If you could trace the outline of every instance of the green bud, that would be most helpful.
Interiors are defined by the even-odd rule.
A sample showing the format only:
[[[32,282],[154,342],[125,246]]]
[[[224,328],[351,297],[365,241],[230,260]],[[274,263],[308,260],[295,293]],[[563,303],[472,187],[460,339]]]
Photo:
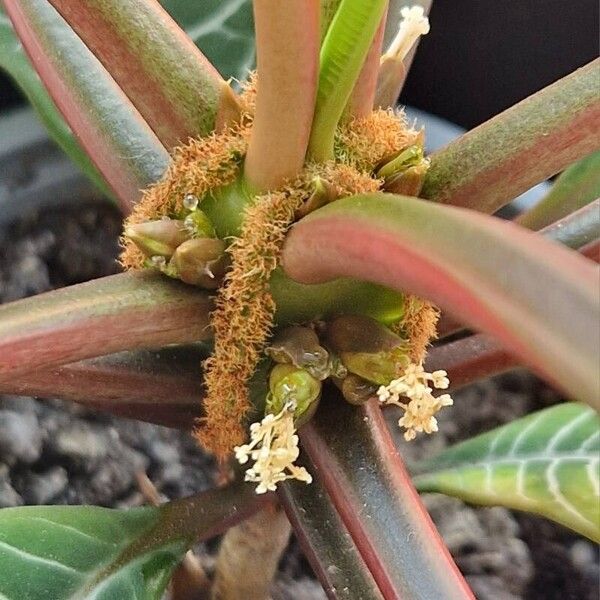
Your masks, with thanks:
[[[173,255],[177,247],[191,237],[184,225],[183,221],[165,218],[163,219],[130,225],[124,230],[124,235],[132,241],[142,252],[146,257],[161,256],[169,258]]]
[[[403,172],[409,168],[417,165],[424,161],[424,153],[422,145],[415,144],[406,148],[390,160],[386,160],[376,171],[376,177],[387,179],[398,174]]]
[[[184,225],[191,237],[198,238],[212,238],[216,237],[214,226],[206,214],[201,209],[195,209],[186,216],[184,220]]]
[[[224,241],[214,238],[199,238],[186,241],[177,248],[165,272],[167,275],[177,278],[186,283],[209,289],[215,289],[219,286],[227,266],[227,256],[225,252],[226,247]]]
[[[334,381],[341,391],[344,398],[348,403],[355,405],[360,405],[365,404],[368,400],[376,395],[378,387],[372,383],[354,374],[350,374],[345,379]]]
[[[313,190],[311,195],[308,199],[296,212],[296,218],[301,218],[336,199],[338,196],[336,188],[330,183],[319,176],[317,176],[312,180]]]
[[[276,414],[280,412],[287,402],[294,402],[296,406],[294,416],[298,424],[306,422],[315,413],[321,393],[322,384],[307,371],[289,364],[277,364],[271,371],[269,379],[269,386],[270,392],[267,398],[266,411]]]
[[[318,337],[311,328],[299,326],[291,326],[280,331],[275,335],[266,351],[267,355],[277,362],[283,364],[290,364],[304,369],[317,379],[322,380],[326,379],[330,374],[329,361],[329,355],[326,349],[321,346]]]
[[[351,372],[373,383],[380,385],[386,385],[393,379],[397,377],[400,369],[408,363],[407,346],[406,342],[377,321],[366,316],[354,315],[346,315],[337,318],[327,324],[326,335],[326,340],[328,347],[338,354],[344,366]]]

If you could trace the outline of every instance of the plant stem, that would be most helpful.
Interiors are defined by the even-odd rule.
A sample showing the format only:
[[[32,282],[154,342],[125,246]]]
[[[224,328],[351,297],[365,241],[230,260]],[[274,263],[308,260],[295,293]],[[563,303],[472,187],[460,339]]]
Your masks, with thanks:
[[[276,506],[266,506],[264,509],[227,531],[221,543],[217,560],[215,577],[212,594],[212,600],[268,600],[269,590],[276,572],[280,558],[287,545],[291,531],[291,527],[284,511]]]

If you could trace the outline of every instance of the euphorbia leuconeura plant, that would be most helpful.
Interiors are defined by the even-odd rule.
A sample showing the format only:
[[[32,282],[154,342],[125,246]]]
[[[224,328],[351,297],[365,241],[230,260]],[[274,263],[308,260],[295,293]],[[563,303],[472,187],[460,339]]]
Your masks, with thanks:
[[[136,577],[156,598],[186,547],[266,505],[276,491],[330,597],[373,598],[470,597],[470,593],[421,506],[379,413],[381,405],[400,406],[405,440],[437,430],[436,412],[453,402],[446,390],[455,376],[462,383],[523,362],[576,399],[596,405],[600,389],[597,370],[598,269],[590,260],[544,236],[591,255],[600,229],[588,194],[562,214],[550,200],[555,219],[580,210],[539,235],[487,215],[532,185],[597,150],[600,107],[597,62],[553,85],[433,156],[424,156],[424,132],[409,127],[402,112],[393,108],[415,43],[429,28],[423,7],[404,4],[396,34],[386,51],[382,46],[389,4],[382,0],[254,0],[257,69],[237,95],[154,1],[51,0],[64,22],[47,2],[5,0],[7,10],[37,70],[63,114],[126,211],[121,263],[130,272],[100,283],[1,308],[0,389],[45,390],[81,401],[85,398],[64,381],[105,374],[96,404],[107,409],[111,386],[119,385],[125,402],[112,404],[113,411],[191,428],[202,445],[220,459],[223,474],[236,457],[253,487],[252,494],[237,479],[228,487],[119,520],[130,525],[118,540],[119,553],[62,586],[60,594],[93,593]],[[452,449],[438,460],[414,466],[418,488],[542,513],[591,537],[598,537],[597,464],[598,420],[588,409],[575,403],[550,409]],[[427,350],[436,336],[438,307],[500,341],[502,347],[480,334]],[[236,598],[225,572],[233,559],[225,551],[215,587]],[[73,520],[83,532],[94,520],[79,512]],[[154,356],[141,359],[136,350],[166,345]],[[152,588],[141,572],[150,566],[160,584]],[[134,390],[133,364],[139,377],[148,384]],[[10,543],[18,545],[18,526],[12,524]],[[533,229],[543,204],[525,223]],[[502,481],[494,476],[500,462],[507,470]],[[194,343],[211,339],[211,346],[168,346]],[[415,543],[404,542],[406,530],[415,534]],[[147,402],[158,394],[170,403]],[[249,525],[245,537],[261,536]],[[113,517],[97,513],[98,523]]]

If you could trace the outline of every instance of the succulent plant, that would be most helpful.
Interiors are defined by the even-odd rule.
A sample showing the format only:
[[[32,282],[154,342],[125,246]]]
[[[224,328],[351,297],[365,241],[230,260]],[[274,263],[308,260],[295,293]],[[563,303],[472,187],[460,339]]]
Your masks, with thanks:
[[[598,255],[599,251],[600,61],[593,62],[501,114],[431,156],[424,156],[424,132],[411,129],[394,106],[419,37],[427,32],[426,2],[371,0],[267,0],[162,4],[189,27],[190,38],[155,0],[4,0],[5,9],[40,81],[25,60],[4,16],[0,14],[1,63],[22,85],[65,150],[122,208],[125,219],[121,274],[0,306],[0,392],[62,397],[116,414],[188,430],[219,459],[225,485],[198,495],[143,509],[113,510],[91,507],[30,507],[0,510],[0,598],[159,598],[193,543],[226,531],[212,596],[222,598],[248,598],[247,584],[260,572],[252,597],[264,597],[291,524],[329,598],[467,598],[473,596],[421,505],[417,492],[441,492],[483,505],[497,504],[544,515],[599,541],[600,408]],[[437,431],[436,413],[453,402],[447,390],[518,366],[527,366],[573,399],[462,443],[406,470],[383,419],[381,408],[396,405],[406,440]],[[550,195],[512,223],[491,215],[521,193],[562,171]],[[257,72],[232,86],[201,52],[192,37],[226,75],[242,78],[256,54]],[[393,37],[383,53],[385,24]]]

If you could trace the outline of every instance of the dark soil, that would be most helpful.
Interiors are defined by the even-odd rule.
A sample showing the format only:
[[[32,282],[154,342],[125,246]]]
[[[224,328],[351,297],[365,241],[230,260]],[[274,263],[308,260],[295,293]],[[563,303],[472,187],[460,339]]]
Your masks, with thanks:
[[[59,401],[0,396],[0,507],[28,504],[94,504],[122,508],[144,503],[135,481],[135,473],[143,469],[165,497],[176,498],[211,487],[215,467],[186,434],[165,428],[111,417]],[[597,549],[591,543],[543,519],[498,508],[472,508],[457,500],[431,495],[423,498],[456,560],[480,600],[528,599],[533,600],[595,600],[598,596],[599,567]],[[116,258],[120,219],[117,212],[107,205],[97,205],[75,210],[47,211],[0,231],[0,303],[117,272]],[[399,442],[408,459],[419,454],[435,452],[448,444],[509,421],[528,412],[560,400],[552,391],[526,373],[517,372],[464,389],[455,395],[455,408],[447,411],[441,421],[440,433],[412,446]],[[282,562],[274,597],[298,600],[325,598],[293,540]],[[198,548],[205,566],[210,570],[216,543]]]

